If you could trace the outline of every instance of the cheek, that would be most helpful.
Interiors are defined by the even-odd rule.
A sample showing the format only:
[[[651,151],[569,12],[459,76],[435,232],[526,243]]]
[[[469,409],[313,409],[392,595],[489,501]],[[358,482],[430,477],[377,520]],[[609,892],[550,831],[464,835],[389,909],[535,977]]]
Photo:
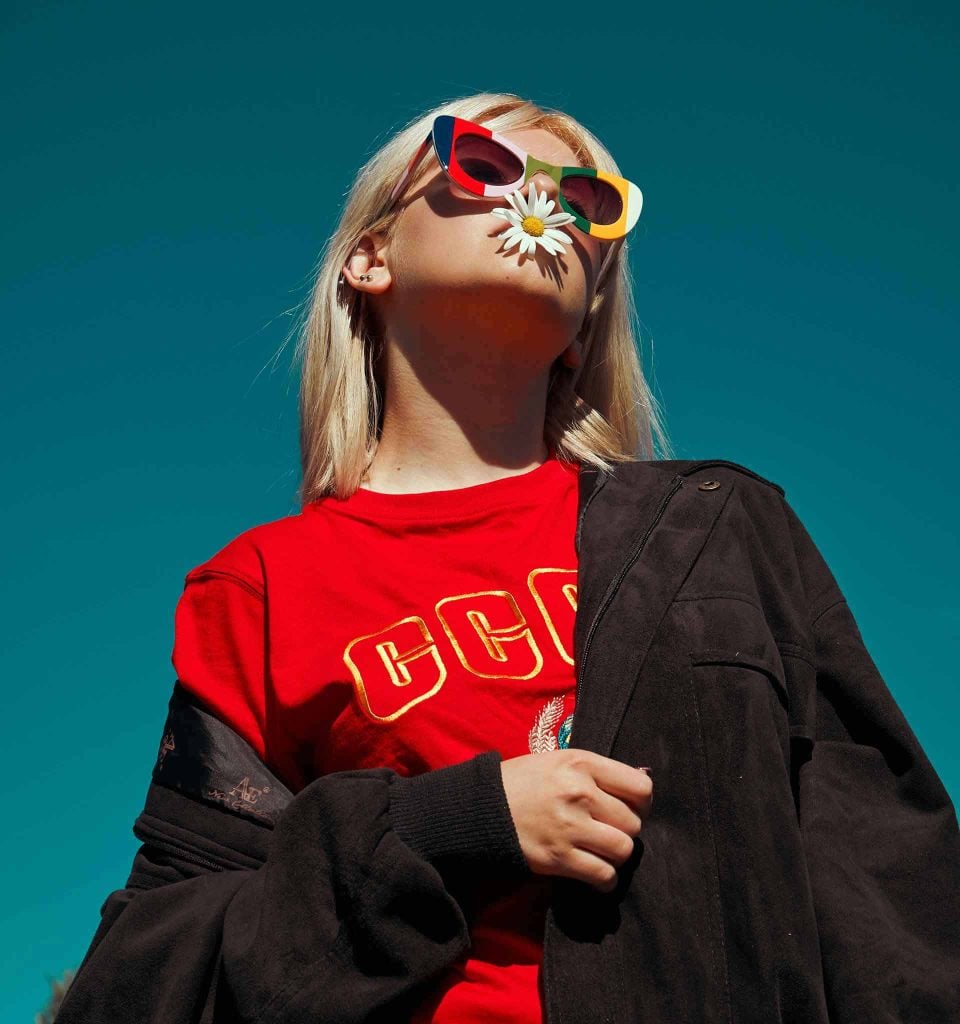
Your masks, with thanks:
[[[564,244],[565,252],[557,261],[562,288],[552,273],[544,273],[535,259],[521,258],[516,245],[509,250],[502,250],[503,240],[496,237],[509,227],[508,221],[485,212],[464,213],[463,204],[473,200],[453,200],[445,210],[440,198],[434,196],[431,203],[413,203],[396,224],[392,246],[394,275],[398,286],[407,290],[443,283],[448,286],[467,286],[470,282],[492,286],[508,284],[514,288],[521,282],[525,291],[552,299],[553,304],[563,308],[567,317],[578,319],[584,315],[603,254],[601,242],[579,232],[567,232],[575,241]]]
[[[398,243],[409,262],[422,259],[431,265],[439,261],[452,265],[462,262],[471,253],[483,248],[485,242],[488,251],[495,251],[499,243],[492,237],[488,237],[499,222],[498,218],[475,215],[454,214],[440,215],[426,208],[416,209],[411,207],[398,225]]]
[[[398,279],[412,284],[414,280],[422,283],[428,279],[444,282],[501,279],[514,269],[518,259],[515,246],[512,255],[501,252],[502,241],[495,236],[507,228],[507,222],[486,213],[439,216],[428,210],[424,215],[405,217],[397,226],[393,245],[395,269],[399,271]]]

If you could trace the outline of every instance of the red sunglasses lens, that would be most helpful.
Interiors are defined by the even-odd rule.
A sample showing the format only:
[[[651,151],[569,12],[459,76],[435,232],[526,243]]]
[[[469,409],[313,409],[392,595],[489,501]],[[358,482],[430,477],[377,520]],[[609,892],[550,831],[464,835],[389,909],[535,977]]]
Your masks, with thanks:
[[[499,186],[511,184],[522,177],[525,165],[510,151],[492,139],[474,134],[465,133],[458,136],[454,143],[454,154],[459,165],[465,173],[481,184]]]
[[[580,216],[597,225],[608,225],[616,223],[621,217],[623,204],[620,194],[609,182],[597,178],[580,175],[570,175],[561,179],[561,192],[565,200]]]

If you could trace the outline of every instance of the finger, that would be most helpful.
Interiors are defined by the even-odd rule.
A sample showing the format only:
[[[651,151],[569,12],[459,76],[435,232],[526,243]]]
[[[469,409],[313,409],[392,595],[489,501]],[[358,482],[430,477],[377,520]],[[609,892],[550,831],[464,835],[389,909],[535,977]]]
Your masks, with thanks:
[[[605,792],[597,786],[594,792],[594,797],[589,807],[591,815],[594,820],[611,826],[632,837],[639,834],[642,823],[642,816],[637,813],[623,800]]]
[[[591,821],[578,831],[574,843],[576,848],[593,854],[617,866],[622,865],[631,857],[635,850],[634,838],[615,827],[598,821]]]
[[[587,761],[597,786],[607,793],[626,801],[642,818],[649,813],[652,802],[653,781],[649,774],[614,759],[599,755],[595,755]]]
[[[615,888],[618,882],[618,877],[615,866],[605,859],[585,850],[572,848],[567,856],[564,875],[587,883],[604,892],[610,892]]]

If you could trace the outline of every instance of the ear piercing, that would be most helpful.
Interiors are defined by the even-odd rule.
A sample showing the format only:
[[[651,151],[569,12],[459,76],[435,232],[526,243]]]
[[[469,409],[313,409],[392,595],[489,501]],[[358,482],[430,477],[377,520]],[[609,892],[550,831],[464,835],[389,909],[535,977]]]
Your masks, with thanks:
[[[372,280],[372,275],[362,274],[358,276],[358,280],[363,281],[368,281]]]

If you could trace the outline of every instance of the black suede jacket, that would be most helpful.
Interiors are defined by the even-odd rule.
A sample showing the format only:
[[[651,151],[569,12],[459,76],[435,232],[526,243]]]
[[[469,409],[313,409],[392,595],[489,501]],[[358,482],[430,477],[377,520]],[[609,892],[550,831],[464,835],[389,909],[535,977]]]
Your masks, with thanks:
[[[653,769],[654,805],[611,894],[568,878],[554,877],[544,937],[545,1020],[550,1024],[635,1021],[644,1024],[934,1024],[960,1021],[960,834],[952,802],[863,644],[858,627],[833,575],[778,485],[729,460],[671,460],[619,464],[612,475],[582,468],[576,542],[579,558],[575,653],[577,699],[570,745]],[[470,948],[471,878],[498,877],[506,885],[529,874],[507,803],[496,750],[413,778],[382,768],[339,772],[316,779],[294,795],[270,773],[247,743],[175,685],[144,810],[133,827],[141,844],[125,887],[107,895],[98,926],[56,1024],[310,1024],[403,1021],[436,979]]]

